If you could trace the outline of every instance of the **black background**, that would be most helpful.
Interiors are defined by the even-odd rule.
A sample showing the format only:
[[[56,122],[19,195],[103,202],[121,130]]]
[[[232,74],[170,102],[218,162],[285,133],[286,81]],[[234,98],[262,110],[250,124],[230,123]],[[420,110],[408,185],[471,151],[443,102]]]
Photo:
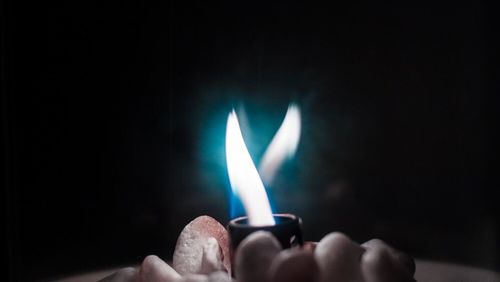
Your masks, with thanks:
[[[228,1],[224,3],[176,1],[145,3],[68,1],[61,3],[24,4],[17,1],[3,1],[2,18],[2,186],[5,191],[5,227],[9,280],[29,281],[113,266],[138,263],[145,256],[154,252],[169,261],[178,233],[188,221],[200,214],[210,214],[224,223],[229,219],[228,184],[224,160],[224,127],[227,114],[234,105],[243,114],[247,143],[257,161],[281,121],[290,100],[300,104],[303,117],[303,133],[297,156],[284,167],[270,192],[276,211],[296,213],[303,217],[306,240],[318,240],[329,231],[341,230],[360,242],[377,236],[418,257],[456,262],[499,270],[500,264],[498,175],[493,170],[498,145],[496,133],[498,74],[493,66],[497,58],[492,21],[495,10],[479,1],[449,4],[366,4],[358,2],[324,5],[282,2]]]

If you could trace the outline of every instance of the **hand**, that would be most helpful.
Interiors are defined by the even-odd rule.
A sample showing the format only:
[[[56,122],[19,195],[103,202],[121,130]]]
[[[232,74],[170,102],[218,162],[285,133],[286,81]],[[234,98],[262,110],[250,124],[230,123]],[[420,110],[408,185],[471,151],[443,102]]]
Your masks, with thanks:
[[[319,242],[307,242],[304,246],[283,250],[277,240],[271,233],[262,231],[253,233],[240,243],[234,258],[234,265],[231,265],[229,257],[229,239],[226,229],[212,217],[200,216],[188,224],[180,234],[174,254],[173,268],[155,255],[146,257],[139,268],[125,268],[104,279],[100,282],[226,282],[233,281],[228,273],[234,272],[238,282],[399,282],[413,282],[415,267],[413,259],[378,239],[374,239],[360,245],[338,232],[330,233]]]
[[[323,238],[319,243],[307,243],[304,247],[282,250],[278,242],[269,232],[256,232],[242,242],[235,260],[235,271],[239,282],[263,281],[268,282],[292,282],[307,281],[328,282],[412,282],[415,269],[413,258],[393,248],[381,240],[373,239],[360,245],[354,242],[342,233],[331,233]],[[178,282],[182,281],[215,282],[231,281],[230,277],[223,271],[214,272],[208,275],[189,274],[182,277],[171,267],[158,257],[152,255],[145,258],[139,269],[126,268],[100,281],[102,282],[127,281],[134,282],[138,281],[157,282]]]
[[[400,252],[378,239],[371,240],[361,245],[357,244],[341,233],[331,233],[326,236],[318,243],[308,243],[302,248],[281,250],[278,241],[268,232],[256,232],[245,239],[240,246],[235,261],[236,276],[240,282],[262,281],[273,282],[292,282],[305,281],[332,282],[412,282],[415,269],[415,265],[412,258]]]

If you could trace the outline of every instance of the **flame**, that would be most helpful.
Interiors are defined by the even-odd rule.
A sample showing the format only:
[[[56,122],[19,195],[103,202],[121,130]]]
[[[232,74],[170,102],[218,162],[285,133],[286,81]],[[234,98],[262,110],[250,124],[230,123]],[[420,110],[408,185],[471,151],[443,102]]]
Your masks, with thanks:
[[[296,151],[299,142],[301,129],[301,118],[300,111],[297,105],[293,104],[290,104],[285,117],[279,129],[272,140],[265,153],[260,164],[259,171],[264,183],[268,184],[272,183],[277,171],[286,158],[292,157]]]
[[[239,195],[249,219],[249,224],[255,226],[263,226],[275,224],[270,205],[263,183],[247,149],[243,138],[235,111],[233,110],[228,117],[226,132],[226,159],[229,178],[233,193]]]

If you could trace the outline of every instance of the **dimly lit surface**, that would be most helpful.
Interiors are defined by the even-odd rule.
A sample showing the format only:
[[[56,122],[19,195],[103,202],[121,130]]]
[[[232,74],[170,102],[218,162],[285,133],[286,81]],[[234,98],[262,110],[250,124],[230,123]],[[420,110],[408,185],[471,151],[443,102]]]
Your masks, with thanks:
[[[291,100],[302,106],[303,134],[296,157],[283,168],[270,192],[275,212],[290,212],[303,217],[305,240],[316,240],[331,230],[341,230],[360,242],[378,236],[417,257],[451,261],[498,270],[500,266],[500,242],[498,177],[492,171],[497,149],[498,76],[491,65],[498,58],[493,44],[492,9],[476,1],[468,4],[392,6],[354,4],[325,7],[312,4],[267,3],[228,1],[224,5],[203,1],[196,3],[172,1],[161,4],[64,2],[59,4],[38,3],[31,7],[17,1],[4,1],[4,21],[2,114],[3,168],[2,187],[6,187],[6,241],[10,281],[27,281],[87,270],[138,262],[151,252],[168,259],[172,253],[178,233],[196,215],[209,214],[226,223],[229,218],[229,189],[224,156],[224,133],[227,114],[233,105],[242,112],[242,128],[251,154],[257,162],[280,123]]]

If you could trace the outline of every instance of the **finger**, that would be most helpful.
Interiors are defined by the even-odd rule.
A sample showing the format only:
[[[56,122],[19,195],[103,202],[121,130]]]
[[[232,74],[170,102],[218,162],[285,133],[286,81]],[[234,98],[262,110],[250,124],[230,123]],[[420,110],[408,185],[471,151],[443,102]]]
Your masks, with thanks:
[[[199,216],[184,227],[178,238],[173,257],[173,266],[176,271],[182,275],[199,273],[201,272],[204,247],[206,245],[210,238],[215,238],[220,248],[219,249],[220,254],[218,256],[222,261],[225,269],[229,272],[231,267],[230,263],[229,246],[229,236],[226,229],[218,221],[211,217],[207,216]]]
[[[232,281],[230,276],[227,272],[221,271],[211,273],[208,277],[208,282],[230,282]]]
[[[224,269],[221,258],[221,253],[219,245],[216,239],[212,237],[208,238],[208,239],[203,247],[203,252],[200,270],[199,271],[200,274],[208,274],[220,270]]]
[[[321,274],[321,281],[337,281],[341,282],[346,281],[360,281],[362,276],[360,266],[361,255],[363,254],[364,249],[356,243],[352,241],[342,233],[335,232],[329,234],[322,239],[317,245],[314,252],[315,257],[319,265]]]
[[[99,282],[135,282],[137,279],[137,269],[136,269],[132,267],[128,267],[119,270],[111,275],[104,278],[98,281]]]
[[[181,280],[178,282],[208,282],[208,276],[200,274],[189,274],[184,276],[183,276]]]
[[[314,257],[314,253],[308,250],[294,249],[288,249],[280,252],[274,259],[269,270],[269,277],[271,282],[314,282],[319,281],[319,267]]]
[[[362,246],[366,249],[380,248],[384,248],[387,249],[392,259],[399,263],[400,264],[405,266],[408,271],[411,275],[414,275],[415,273],[416,268],[415,263],[412,257],[394,248],[383,241],[379,239],[372,239],[362,244]]]
[[[414,281],[412,276],[405,267],[404,267],[398,262],[393,259],[388,248],[378,246],[373,248],[369,248],[362,256],[361,267],[364,279],[367,282],[409,282]]]
[[[161,259],[154,255],[150,255],[146,257],[141,265],[139,272],[139,282],[176,282],[180,279],[180,275],[171,267]]]
[[[277,240],[271,233],[263,231],[258,231],[251,234],[240,243],[236,252],[235,263],[234,270],[235,268],[235,275],[239,282],[251,282],[260,281],[264,282],[267,281],[267,274],[270,266],[274,258],[282,249],[280,244]]]

